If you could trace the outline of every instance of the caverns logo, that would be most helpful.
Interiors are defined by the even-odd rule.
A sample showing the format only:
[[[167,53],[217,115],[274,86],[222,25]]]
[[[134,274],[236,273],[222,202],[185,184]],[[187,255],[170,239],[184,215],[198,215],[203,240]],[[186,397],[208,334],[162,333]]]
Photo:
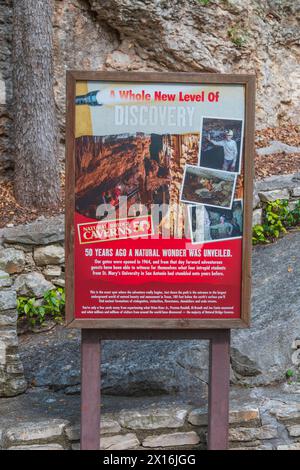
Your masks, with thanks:
[[[142,216],[123,219],[94,222],[88,223],[78,224],[79,243],[81,244],[94,243],[131,238],[138,238],[153,235],[153,225],[151,216]]]

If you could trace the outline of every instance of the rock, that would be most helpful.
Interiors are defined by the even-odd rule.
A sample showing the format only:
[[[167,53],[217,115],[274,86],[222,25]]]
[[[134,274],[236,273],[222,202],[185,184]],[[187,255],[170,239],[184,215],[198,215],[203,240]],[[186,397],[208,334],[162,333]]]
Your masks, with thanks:
[[[171,428],[178,428],[184,425],[185,419],[187,415],[187,409],[180,409],[166,408],[164,409],[152,409],[141,411],[125,411],[120,413],[119,418],[120,423],[123,428],[136,429],[148,429]]]
[[[14,445],[19,444],[27,443],[34,440],[34,443],[47,440],[49,442],[54,440],[62,436],[64,432],[65,427],[68,425],[68,421],[56,419],[50,419],[45,421],[35,422],[27,422],[11,427],[6,431],[5,436],[5,440]]]
[[[37,272],[32,272],[27,274],[22,274],[18,276],[14,284],[14,287],[19,295],[24,296],[33,296],[41,298],[45,292],[49,290],[54,289],[54,285],[50,282],[46,280],[42,274]]]
[[[122,341],[117,343],[113,341],[103,341],[103,356],[102,373],[103,383],[102,388],[104,393],[115,395],[134,396],[169,394],[173,394],[187,387],[191,389],[195,387],[200,395],[206,395],[207,391],[208,369],[208,353],[207,342],[189,341]]]
[[[296,208],[297,202],[296,200],[290,200],[288,204],[288,208],[291,212],[292,211]]]
[[[71,449],[76,451],[80,451],[80,443],[76,443],[71,445]]]
[[[104,418],[101,418],[100,427],[100,433],[101,435],[117,433],[121,431],[121,428],[118,422],[112,419],[106,417],[102,417]],[[80,424],[76,425],[68,426],[65,431],[67,436],[70,441],[75,441],[80,440]]]
[[[281,200],[288,200],[289,198],[289,193],[287,189],[283,189],[281,190],[275,190],[263,192],[259,192],[258,194],[262,202],[272,202],[278,199]]]
[[[253,194],[253,200],[252,205],[254,210],[255,209],[259,206],[260,202],[260,198],[259,197],[256,189],[254,189]]]
[[[39,266],[43,266],[51,264],[54,265],[58,265],[64,263],[65,255],[64,248],[59,245],[47,245],[49,246],[42,247],[38,247],[34,249],[34,259],[37,265]]]
[[[81,388],[80,384],[76,384],[78,385],[69,386],[64,389],[64,393],[67,395],[76,395],[80,394],[81,390]]]
[[[120,432],[121,428],[119,424],[116,420],[103,417],[105,418],[101,419],[100,426],[100,435],[109,434]]]
[[[23,271],[25,264],[25,257],[24,253],[20,250],[16,250],[15,248],[8,248],[6,249],[0,249],[0,269],[5,271],[10,274],[19,273]]]
[[[293,188],[291,192],[291,195],[294,197],[300,197],[300,186],[296,186],[298,187]]]
[[[241,427],[233,428],[229,429],[229,441],[250,441],[257,440],[270,439],[278,437],[278,431],[276,426],[272,425],[265,425],[255,428],[249,428]]]
[[[252,220],[252,226],[257,225],[261,225],[262,221],[262,209],[257,209],[253,211]]]
[[[286,445],[281,445],[277,446],[277,450],[300,450],[300,442],[298,443],[297,443]]]
[[[39,451],[44,450],[49,451],[51,450],[56,451],[60,451],[64,450],[63,446],[62,446],[59,444],[43,444],[39,445],[28,445],[16,446],[12,446],[7,450],[27,450],[32,451],[37,450]]]
[[[4,229],[3,234],[3,241],[7,243],[18,243],[28,245],[46,245],[51,243],[62,242],[64,241],[64,215],[58,216],[24,225],[20,225],[16,227]]]
[[[299,186],[300,182],[300,173],[296,173],[298,174],[278,175],[272,176],[255,182],[255,188],[257,192],[262,192],[276,190],[291,189],[294,187]]]
[[[60,276],[62,271],[61,266],[57,265],[58,266],[46,266],[46,267],[43,272],[43,273],[47,280],[52,280],[52,279]]]
[[[300,424],[297,425],[287,426],[287,429],[290,437],[300,437]]]
[[[121,450],[134,449],[140,445],[140,443],[136,435],[132,433],[127,433],[129,434],[116,435],[108,437],[102,437],[100,440],[100,449],[103,450]]]
[[[64,288],[65,286],[65,279],[60,278],[58,279],[52,279],[53,284],[56,286]]]
[[[299,153],[300,151],[300,147],[292,146],[291,146],[279,141],[271,141],[271,145],[267,147],[259,148],[256,151],[258,155],[262,155],[262,156],[275,154],[278,153],[284,153],[288,154],[293,153]]]
[[[6,327],[10,326],[14,328],[16,327],[17,320],[18,316],[17,311],[14,309],[10,309],[12,310],[7,310],[0,312],[0,328],[5,326]]]
[[[229,413],[229,425],[239,425],[243,427],[251,427],[260,425],[260,414],[258,408],[248,408],[244,409],[231,409]],[[194,409],[189,413],[188,418],[188,422],[196,426],[207,426],[208,422],[208,416],[207,412],[202,409]]]
[[[78,424],[75,425],[67,426],[65,429],[66,434],[69,440],[72,441],[76,441],[80,440],[80,425]]]
[[[8,273],[4,271],[0,270],[0,288],[5,287],[10,287],[12,284],[12,280]]]
[[[299,283],[300,271],[300,254],[299,250],[300,238],[300,232],[296,232],[288,234],[273,244],[266,246],[258,246],[253,249],[252,288],[252,320],[250,329],[232,330],[232,368],[239,384],[264,385],[282,381],[287,370],[294,367],[292,363],[292,345],[295,338],[300,337],[300,324],[299,320],[300,304],[300,287]]]
[[[234,371],[238,374],[248,377],[254,377],[258,375],[260,375],[261,371],[257,367],[255,362],[251,360],[248,356],[244,355],[242,355],[238,349],[233,347],[231,347],[231,364]]]
[[[256,64],[258,102],[257,113],[259,126],[271,127],[289,119],[297,123],[297,105],[299,101],[297,74],[294,64],[298,62],[299,54],[297,47],[291,47],[291,38],[296,38],[298,25],[294,18],[298,16],[298,8],[295,2],[289,1],[283,11],[278,3],[272,2],[272,11],[283,20],[278,27],[275,19],[267,18],[268,8],[266,4],[262,3],[260,12],[256,9],[253,1],[244,2],[240,1],[217,2],[218,15],[213,15],[211,5],[203,6],[199,1],[191,9],[188,0],[182,0],[179,4],[156,2],[129,2],[125,0],[107,0],[103,2],[92,0],[88,3],[99,22],[103,22],[126,39],[126,43],[132,46],[124,49],[122,43],[114,49],[127,54],[130,63],[123,58],[116,65],[110,61],[108,65],[127,69],[150,70],[167,70],[219,72],[230,72],[253,71],[252,64]],[[237,47],[237,41],[219,33],[220,17],[224,31],[229,31],[232,25],[242,25],[243,18],[248,18],[246,39],[243,26],[234,28],[238,39],[245,43],[243,47]],[[277,93],[268,93],[268,88],[277,89]]]
[[[294,402],[296,403],[281,404],[277,404],[279,405],[274,408],[270,409],[270,414],[275,415],[277,420],[285,424],[292,425],[296,425],[300,424],[300,403]]]
[[[0,311],[13,309],[16,307],[17,299],[16,295],[16,291],[12,289],[2,289],[4,290],[0,290]]]
[[[144,439],[141,446],[146,447],[155,448],[177,446],[191,445],[195,445],[199,443],[200,439],[198,435],[193,431],[188,432],[179,432],[167,434],[162,434],[154,436],[149,436]]]

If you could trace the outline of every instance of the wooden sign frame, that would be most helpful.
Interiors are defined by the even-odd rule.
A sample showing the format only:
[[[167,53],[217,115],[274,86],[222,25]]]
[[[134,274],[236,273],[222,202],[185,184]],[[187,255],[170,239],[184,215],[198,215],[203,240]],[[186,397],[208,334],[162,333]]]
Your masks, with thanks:
[[[68,327],[88,329],[134,329],[138,330],[177,329],[191,330],[196,329],[224,329],[249,327],[250,323],[251,264],[252,236],[252,205],[253,183],[254,137],[255,87],[255,75],[186,73],[104,72],[80,71],[67,71],[66,159],[66,220],[65,224],[66,280],[66,323]],[[181,84],[243,85],[245,89],[244,144],[243,150],[244,166],[243,243],[241,293],[241,317],[233,319],[200,319],[184,318],[180,319],[150,318],[109,318],[81,319],[75,318],[74,303],[74,236],[75,184],[75,91],[76,81],[90,81],[121,82]]]

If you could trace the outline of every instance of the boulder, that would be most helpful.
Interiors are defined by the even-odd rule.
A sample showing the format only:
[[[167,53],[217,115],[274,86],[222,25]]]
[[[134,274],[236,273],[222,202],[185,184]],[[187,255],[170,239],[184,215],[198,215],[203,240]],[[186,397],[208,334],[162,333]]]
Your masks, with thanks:
[[[252,278],[252,317],[250,329],[232,330],[232,368],[239,383],[260,385],[273,383],[285,380],[285,373],[289,368],[293,369],[292,358],[294,340],[300,337],[300,253],[299,249],[300,239],[300,232],[289,233],[273,244],[255,247],[253,251]]]
[[[34,249],[34,260],[38,266],[45,266],[50,264],[53,265],[59,265],[64,263],[65,255],[64,248],[59,245],[49,245],[44,247],[38,247]]]
[[[4,271],[0,270],[0,288],[5,287],[10,287],[12,284],[12,280],[8,273]]]
[[[259,196],[261,201],[264,202],[273,202],[278,199],[280,200],[284,200],[289,199],[289,193],[287,189],[284,189],[280,190],[276,190],[261,192],[258,193]]]
[[[259,225],[262,223],[262,209],[256,209],[253,211],[252,220],[252,226]]]
[[[46,245],[51,243],[62,242],[64,241],[64,215],[60,215],[48,219],[38,220],[32,223],[4,229],[2,236],[5,243],[16,243],[28,245]]]
[[[101,437],[100,444],[100,449],[103,450],[122,450],[133,449],[137,448],[140,444],[139,440],[138,440],[136,435],[133,433],[129,433],[127,434],[123,434],[106,437]]]
[[[120,423],[123,428],[134,429],[146,429],[173,428],[178,428],[183,426],[188,412],[186,409],[160,408],[159,410],[155,410],[151,409],[142,411],[124,411],[120,413],[119,418]]]
[[[0,290],[0,312],[5,310],[14,309],[16,306],[16,291],[12,289],[4,289]]]
[[[46,267],[43,272],[44,276],[49,280],[51,280],[60,276],[62,272],[61,266],[57,265],[53,265],[55,266],[46,266]]]
[[[288,154],[295,153],[300,153],[300,147],[292,146],[291,146],[279,141],[271,141],[271,145],[267,147],[258,148],[256,151],[258,155],[264,156],[266,155],[270,155],[278,153],[284,153]]]
[[[272,439],[278,437],[278,433],[277,426],[269,424],[270,425],[264,425],[260,427],[254,428],[243,427],[233,428],[229,429],[229,441],[251,441],[268,439]]]
[[[43,297],[44,293],[49,290],[54,289],[54,285],[50,282],[46,280],[44,276],[40,273],[36,272],[32,272],[27,274],[22,274],[17,277],[14,284],[14,287],[18,294],[22,296],[33,296],[39,298]]]
[[[31,422],[23,422],[22,424],[18,424],[6,430],[5,436],[5,440],[11,445],[16,445],[27,444],[33,441],[33,443],[43,442],[45,441],[50,442],[56,440],[63,435],[66,426],[68,422],[64,420],[54,419],[43,420],[45,421]]]
[[[41,450],[49,451],[53,450],[54,451],[61,451],[65,449],[59,444],[43,444],[37,445],[39,444],[33,444],[35,445],[30,445],[12,446],[7,449],[11,451],[19,450],[24,451],[24,450],[33,451],[43,451]]]
[[[5,249],[0,249],[0,269],[10,274],[19,273],[23,271],[25,264],[25,257],[24,252],[20,250],[16,250],[15,248],[9,248]]]
[[[256,191],[259,192],[278,190],[289,188],[291,189],[300,185],[300,173],[296,173],[298,174],[278,175],[271,176],[262,180],[256,181],[255,186]]]
[[[166,434],[162,434],[155,436],[149,436],[144,439],[142,443],[142,447],[148,447],[153,448],[178,446],[191,445],[195,445],[199,443],[200,439],[196,432],[192,431],[187,432],[179,432]]]

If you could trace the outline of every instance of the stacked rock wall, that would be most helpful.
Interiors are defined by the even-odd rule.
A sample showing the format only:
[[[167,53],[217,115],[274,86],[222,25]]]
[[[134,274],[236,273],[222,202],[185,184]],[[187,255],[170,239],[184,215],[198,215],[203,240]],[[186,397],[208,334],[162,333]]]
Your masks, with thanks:
[[[207,448],[207,411],[203,408],[195,408],[191,405],[177,404],[165,406],[161,405],[141,409],[133,403],[132,409],[123,409],[118,412],[102,414],[100,429],[101,450],[125,450],[130,449],[149,450],[154,449],[203,450]],[[293,402],[285,405],[276,400],[265,400],[266,404],[258,406],[254,404],[242,406],[233,402],[230,407],[229,420],[229,449],[234,450],[300,450],[300,402]],[[27,421],[2,428],[0,445],[3,450],[79,450],[80,428],[79,423],[63,419],[50,418],[31,421]]]

